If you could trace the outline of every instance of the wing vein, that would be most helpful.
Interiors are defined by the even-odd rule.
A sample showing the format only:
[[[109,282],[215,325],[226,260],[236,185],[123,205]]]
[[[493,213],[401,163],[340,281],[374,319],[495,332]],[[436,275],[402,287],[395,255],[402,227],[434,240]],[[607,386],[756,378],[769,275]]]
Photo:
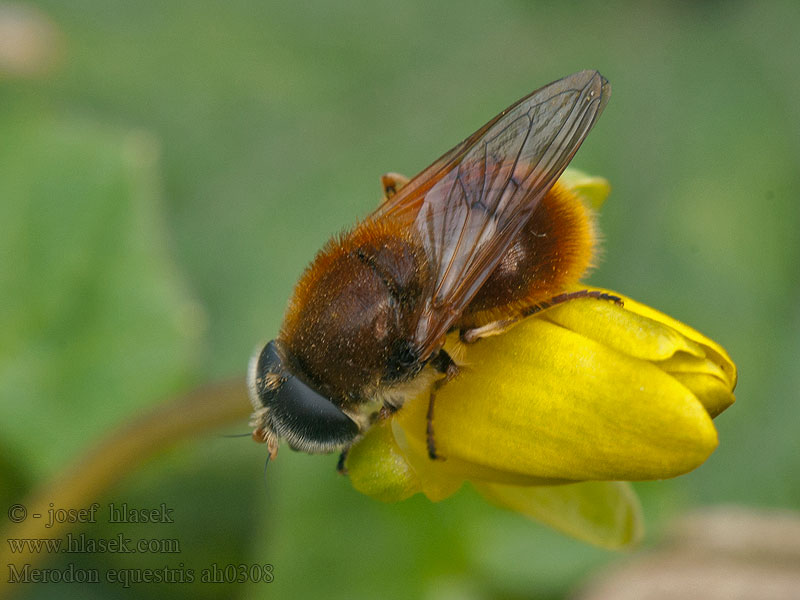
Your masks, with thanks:
[[[597,71],[582,71],[536,90],[501,113],[422,172],[372,215],[371,219],[392,219],[418,237],[427,259],[426,289],[416,315],[413,342],[424,360],[437,350],[443,336],[455,322],[499,262],[540,201],[561,174],[578,149],[604,107],[610,93],[610,85]]]

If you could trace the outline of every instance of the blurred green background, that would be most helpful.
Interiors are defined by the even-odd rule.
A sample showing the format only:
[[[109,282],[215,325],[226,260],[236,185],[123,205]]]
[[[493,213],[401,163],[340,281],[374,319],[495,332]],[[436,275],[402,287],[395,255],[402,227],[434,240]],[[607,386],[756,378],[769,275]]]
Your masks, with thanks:
[[[295,279],[327,237],[371,211],[379,197],[378,177],[390,169],[412,175],[519,97],[548,82],[583,68],[598,68],[614,85],[610,105],[572,164],[610,179],[614,190],[600,217],[606,252],[590,283],[615,289],[673,315],[724,344],[741,369],[736,404],[717,420],[721,446],[702,468],[678,480],[640,484],[650,541],[668,519],[698,505],[727,503],[800,509],[800,368],[800,235],[800,105],[799,4],[793,0],[768,2],[449,2],[344,0],[336,3],[54,0],[30,4],[0,4],[0,498],[8,505],[62,470],[112,428],[173,396],[206,382],[243,374],[255,345],[275,335]],[[83,555],[50,563],[117,568],[272,563],[276,579],[269,585],[142,584],[133,589],[140,598],[289,597],[562,598],[589,574],[627,556],[591,548],[486,504],[469,489],[437,505],[420,497],[386,506],[358,494],[335,471],[336,456],[310,457],[283,450],[263,481],[264,446],[218,435],[248,431],[245,419],[151,459],[97,501],[174,508],[175,525],[139,526],[134,535],[180,538],[181,555]],[[124,593],[118,584],[19,586],[21,598],[113,598]],[[120,528],[100,523],[90,535],[116,535]]]

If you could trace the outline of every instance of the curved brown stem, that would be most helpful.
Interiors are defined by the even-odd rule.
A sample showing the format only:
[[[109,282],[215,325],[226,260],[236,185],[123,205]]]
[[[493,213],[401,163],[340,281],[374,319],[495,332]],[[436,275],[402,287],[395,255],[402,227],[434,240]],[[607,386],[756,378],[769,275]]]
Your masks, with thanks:
[[[150,457],[186,439],[216,429],[225,424],[246,418],[251,409],[247,397],[245,377],[199,386],[185,394],[163,404],[109,432],[107,436],[71,465],[63,468],[54,479],[39,486],[21,502],[31,516],[35,513],[46,514],[48,505],[56,497],[60,506],[73,507],[87,506]],[[11,523],[4,526],[0,540],[9,538],[50,538],[65,534],[70,524],[45,529],[46,519],[27,518],[22,523]],[[7,569],[9,564],[21,565],[29,563],[33,569],[48,555],[35,553],[10,553],[8,545],[4,543],[0,552],[0,563]],[[7,576],[0,579],[0,598],[9,597],[17,587],[7,584]]]

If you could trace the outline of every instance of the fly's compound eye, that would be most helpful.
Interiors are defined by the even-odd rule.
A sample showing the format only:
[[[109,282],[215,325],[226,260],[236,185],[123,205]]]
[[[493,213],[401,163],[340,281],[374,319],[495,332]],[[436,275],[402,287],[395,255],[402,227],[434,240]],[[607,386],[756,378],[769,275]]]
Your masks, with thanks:
[[[257,411],[265,409],[265,425],[279,438],[285,438],[293,449],[311,453],[331,452],[351,442],[359,432],[358,425],[332,402],[286,368],[285,353],[277,341],[273,340],[266,345],[260,354],[251,375],[250,389]]]

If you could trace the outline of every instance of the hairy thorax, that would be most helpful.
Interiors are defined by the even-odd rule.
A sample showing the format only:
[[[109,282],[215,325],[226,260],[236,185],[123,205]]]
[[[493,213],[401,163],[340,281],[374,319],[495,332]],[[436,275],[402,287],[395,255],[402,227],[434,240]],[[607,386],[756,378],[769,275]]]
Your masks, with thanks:
[[[323,394],[344,406],[362,404],[370,400],[377,388],[410,379],[422,368],[411,342],[416,313],[427,275],[423,252],[414,241],[383,226],[365,223],[322,250],[300,280],[288,310],[280,336],[287,349],[292,366]]]

